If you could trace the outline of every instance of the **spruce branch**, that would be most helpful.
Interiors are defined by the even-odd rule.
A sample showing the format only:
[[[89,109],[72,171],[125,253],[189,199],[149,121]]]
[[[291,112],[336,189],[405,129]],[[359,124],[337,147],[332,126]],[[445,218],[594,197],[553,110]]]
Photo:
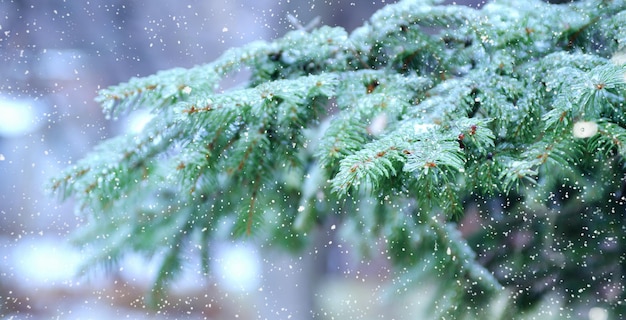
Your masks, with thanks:
[[[88,222],[77,241],[93,249],[92,264],[114,265],[130,250],[163,259],[151,301],[162,299],[167,284],[177,276],[189,242],[203,248],[215,238],[249,236],[290,248],[303,248],[319,221],[338,218],[364,254],[382,242],[394,266],[407,277],[391,281],[403,288],[436,273],[442,282],[434,308],[442,316],[484,315],[481,297],[508,295],[510,313],[526,311],[552,291],[565,296],[564,306],[592,300],[626,314],[621,302],[626,294],[618,285],[624,254],[623,222],[626,203],[623,168],[626,154],[626,87],[624,55],[625,2],[590,0],[558,5],[535,1],[495,1],[480,9],[443,5],[436,1],[405,0],[385,6],[351,34],[339,27],[299,28],[272,42],[259,42],[229,50],[214,62],[191,68],[166,71],[101,90],[97,98],[110,118],[142,108],[154,115],[142,133],[110,139],[52,181],[50,187],[64,198],[75,197]],[[251,71],[247,83],[225,90],[219,86],[226,75],[244,69]],[[570,274],[582,273],[591,290],[576,291],[585,286]],[[208,270],[209,256],[206,249],[201,252],[204,271]],[[481,208],[479,213],[470,212],[473,204]]]

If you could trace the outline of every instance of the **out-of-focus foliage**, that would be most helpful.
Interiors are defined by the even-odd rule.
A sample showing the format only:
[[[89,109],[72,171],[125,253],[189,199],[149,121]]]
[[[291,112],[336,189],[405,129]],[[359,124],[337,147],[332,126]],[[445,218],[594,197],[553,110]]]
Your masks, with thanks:
[[[200,246],[208,270],[208,242],[215,238],[248,236],[293,250],[303,246],[318,222],[334,215],[351,225],[352,240],[369,249],[383,237],[392,263],[407,274],[396,281],[400,287],[419,282],[424,275],[437,274],[442,286],[432,312],[442,317],[493,317],[486,305],[490,298],[509,292],[504,318],[524,313],[549,295],[562,303],[564,315],[581,306],[604,306],[625,317],[626,232],[623,227],[626,204],[624,166],[626,136],[624,58],[626,4],[622,1],[585,1],[556,5],[535,1],[494,1],[481,9],[409,0],[381,8],[367,23],[350,34],[340,28],[323,27],[313,30],[296,30],[273,42],[259,42],[230,50],[214,62],[189,69],[168,70],[102,90],[97,98],[111,118],[138,109],[151,110],[153,118],[139,135],[113,138],[51,182],[51,187],[65,198],[73,196],[90,221],[76,237],[93,252],[93,264],[112,265],[129,250],[164,256],[152,298],[160,298],[169,280],[177,275],[187,246]],[[227,91],[218,91],[221,79],[243,69],[250,73],[249,82]]]

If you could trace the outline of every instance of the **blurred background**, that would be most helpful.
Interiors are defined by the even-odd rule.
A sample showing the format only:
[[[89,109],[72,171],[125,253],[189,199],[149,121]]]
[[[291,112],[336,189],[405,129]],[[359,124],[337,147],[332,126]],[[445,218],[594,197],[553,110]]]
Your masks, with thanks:
[[[209,0],[122,1],[115,0],[67,1],[63,0],[0,0],[0,316],[5,319],[106,319],[122,317],[132,319],[414,319],[424,306],[420,302],[429,287],[397,299],[390,299],[383,284],[390,279],[385,259],[378,256],[366,261],[353,259],[351,244],[322,242],[300,256],[287,256],[243,243],[220,243],[213,246],[213,275],[208,279],[198,276],[198,263],[187,266],[183,278],[173,286],[169,305],[159,310],[149,310],[143,304],[156,272],[154,265],[141,257],[129,255],[115,271],[78,277],[82,253],[68,243],[69,234],[81,224],[81,216],[75,212],[71,201],[62,203],[44,191],[49,178],[81,158],[103,139],[134,130],[141,125],[141,118],[129,117],[116,122],[106,121],[93,99],[99,89],[139,76],[146,76],[163,69],[194,66],[212,61],[228,48],[261,39],[270,40],[281,36],[294,27],[286,16],[291,15],[305,25],[319,16],[321,24],[343,27],[350,31],[359,26],[375,11],[393,0]],[[328,224],[327,235],[330,239],[337,228]]]

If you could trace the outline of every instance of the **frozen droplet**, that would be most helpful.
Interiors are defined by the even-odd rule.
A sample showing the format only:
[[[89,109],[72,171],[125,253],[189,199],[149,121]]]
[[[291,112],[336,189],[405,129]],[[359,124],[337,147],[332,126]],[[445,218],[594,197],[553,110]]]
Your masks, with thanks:
[[[4,155],[0,153],[0,161],[4,161],[6,159]]]
[[[589,121],[579,121],[574,124],[573,129],[573,136],[577,138],[586,138],[594,136],[598,131],[598,127],[597,123]]]

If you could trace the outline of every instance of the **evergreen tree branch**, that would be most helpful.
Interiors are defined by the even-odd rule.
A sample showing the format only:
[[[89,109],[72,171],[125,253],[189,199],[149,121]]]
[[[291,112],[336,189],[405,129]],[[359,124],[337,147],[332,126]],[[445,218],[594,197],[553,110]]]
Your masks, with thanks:
[[[621,230],[626,205],[623,167],[626,154],[626,68],[623,60],[626,1],[585,0],[556,6],[539,1],[495,1],[480,9],[442,5],[437,1],[406,0],[386,6],[354,32],[328,27],[295,30],[272,42],[258,42],[228,51],[215,61],[202,66],[165,71],[102,90],[97,98],[110,118],[142,107],[152,112],[153,118],[139,135],[113,138],[53,180],[50,187],[64,198],[76,197],[80,211],[89,212],[88,223],[78,241],[94,248],[91,263],[113,266],[130,250],[163,257],[152,301],[163,299],[164,289],[182,267],[183,249],[188,242],[200,241],[204,272],[208,272],[207,242],[219,237],[217,225],[228,225],[227,236],[251,235],[287,248],[301,248],[317,223],[332,216],[342,218],[364,253],[382,238],[393,264],[418,283],[427,268],[439,275],[442,283],[434,310],[447,317],[487,314],[476,298],[479,292],[499,293],[512,288],[510,313],[528,309],[551,290],[568,296],[564,303],[591,301],[617,308],[625,294],[623,288],[608,296],[612,273],[619,273],[625,247]],[[223,78],[244,68],[252,73],[247,82],[226,91],[219,87]],[[464,219],[472,218],[467,204],[483,205],[476,218],[479,230],[467,231]],[[593,289],[580,291],[581,281],[566,276],[579,272]],[[581,233],[591,245],[580,245]],[[592,237],[591,226],[599,233]]]

